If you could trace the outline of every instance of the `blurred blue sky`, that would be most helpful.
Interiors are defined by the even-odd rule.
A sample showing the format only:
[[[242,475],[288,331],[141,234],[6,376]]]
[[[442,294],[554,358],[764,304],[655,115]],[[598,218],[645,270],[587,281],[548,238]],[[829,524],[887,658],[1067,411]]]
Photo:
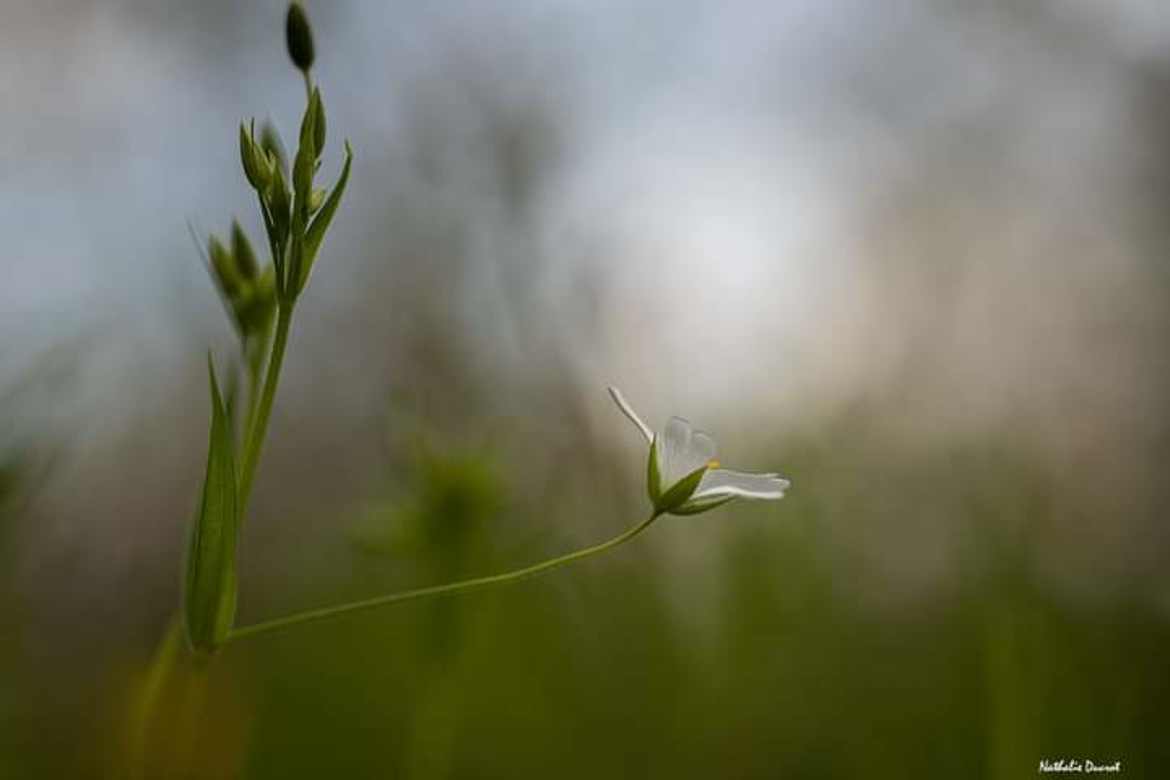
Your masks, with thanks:
[[[658,417],[683,408],[729,435],[800,428],[861,398],[898,398],[903,412],[891,425],[932,432],[1003,426],[1036,432],[1059,452],[1112,449],[1161,405],[1159,386],[1144,381],[1166,314],[1148,250],[1132,226],[1152,143],[1144,111],[1170,48],[1170,15],[1160,2],[911,2],[879,6],[862,2],[513,2],[385,3],[311,3],[330,133],[323,175],[337,175],[342,137],[350,138],[359,162],[304,304],[282,401],[291,417],[328,397],[336,423],[385,402],[386,377],[409,373],[400,345],[428,310],[464,343],[462,355],[507,398],[509,383],[556,374],[589,399],[590,415],[609,415],[602,388],[614,382]],[[199,441],[203,353],[230,355],[233,341],[186,225],[223,232],[234,214],[257,235],[259,224],[237,161],[236,126],[241,117],[272,118],[290,140],[304,96],[279,35],[284,3],[174,2],[6,3],[0,37],[0,97],[7,109],[0,133],[0,385],[12,384],[52,345],[84,343],[83,369],[71,400],[17,410],[28,426],[48,418],[116,436],[147,410],[177,426],[175,441]],[[449,237],[462,261],[445,266],[439,249]]]
[[[375,223],[386,192],[411,184],[403,149],[420,101],[451,127],[446,132],[473,172],[461,186],[476,188],[474,126],[485,103],[544,105],[559,137],[560,157],[544,174],[534,232],[550,297],[569,295],[576,276],[559,272],[581,262],[598,264],[608,280],[600,352],[578,351],[602,370],[626,376],[650,361],[659,380],[637,378],[663,393],[686,378],[698,400],[720,392],[693,365],[714,358],[757,388],[770,377],[846,372],[846,385],[876,346],[862,343],[875,327],[873,284],[858,268],[873,266],[865,236],[874,205],[934,164],[936,177],[971,177],[971,168],[1033,167],[1039,193],[1069,201],[1062,209],[1093,208],[1099,169],[1126,138],[1125,68],[1161,52],[1170,24],[1157,3],[1039,3],[1025,11],[993,3],[978,9],[942,2],[915,2],[881,9],[866,3],[365,3],[313,6],[321,54],[317,71],[335,132],[324,170],[336,171],[341,133],[352,139],[360,162],[349,205],[313,291],[323,308],[341,306],[361,279],[363,223]],[[185,343],[195,321],[204,323],[196,342],[214,332],[215,305],[184,222],[220,231],[234,214],[256,223],[236,160],[233,129],[242,116],[271,117],[290,136],[302,96],[276,33],[283,3],[10,3],[1,37],[4,64],[0,92],[8,109],[0,149],[0,227],[7,237],[0,294],[0,349],[37,351],[80,330],[98,328],[150,360]],[[895,342],[903,325],[894,316],[883,323]],[[485,193],[479,206],[490,224],[493,200]],[[484,252],[504,251],[483,229]],[[939,144],[960,154],[923,154]],[[476,77],[489,94],[476,98]]]

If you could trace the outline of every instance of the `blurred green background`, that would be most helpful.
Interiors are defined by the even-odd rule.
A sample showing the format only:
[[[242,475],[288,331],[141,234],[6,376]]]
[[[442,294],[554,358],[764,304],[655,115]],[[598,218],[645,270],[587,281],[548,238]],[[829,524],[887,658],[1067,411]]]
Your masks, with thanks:
[[[1157,777],[1170,768],[1170,531],[1165,523],[1170,429],[1170,14],[1158,2],[1074,3],[797,3],[310,3],[331,137],[353,142],[355,176],[300,307],[240,555],[240,625],[311,607],[510,569],[611,537],[644,516],[644,449],[603,389],[617,383],[653,426],[678,413],[715,434],[728,467],[780,472],[794,483],[784,501],[661,520],[645,535],[609,555],[499,590],[393,607],[240,641],[209,664],[192,660],[168,637],[207,445],[206,349],[229,361],[234,339],[183,223],[221,232],[234,214],[260,236],[234,143],[240,117],[271,117],[290,139],[304,91],[282,48],[283,2],[124,2],[92,6],[71,1],[6,6],[0,40],[6,118],[0,133],[0,536],[0,777],[1015,777],[1035,775],[1041,760],[1121,761],[1124,776]],[[332,141],[323,171],[338,169]]]

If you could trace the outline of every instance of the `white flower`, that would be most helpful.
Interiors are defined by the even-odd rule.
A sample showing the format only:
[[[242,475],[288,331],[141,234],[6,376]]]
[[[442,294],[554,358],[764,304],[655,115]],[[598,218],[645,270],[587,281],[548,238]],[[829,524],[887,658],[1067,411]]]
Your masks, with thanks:
[[[659,436],[643,422],[616,388],[608,387],[609,392],[622,413],[634,423],[650,445],[647,480],[648,492],[656,512],[685,515],[703,512],[738,498],[755,499],[780,499],[791,483],[777,474],[753,474],[721,469],[716,458],[716,444],[709,434],[694,429],[684,418],[672,417]]]

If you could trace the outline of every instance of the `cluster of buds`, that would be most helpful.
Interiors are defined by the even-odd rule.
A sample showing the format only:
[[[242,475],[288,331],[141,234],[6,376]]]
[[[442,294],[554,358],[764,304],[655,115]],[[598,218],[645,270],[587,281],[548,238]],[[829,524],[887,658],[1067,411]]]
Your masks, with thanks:
[[[239,336],[246,347],[265,341],[270,328],[276,304],[273,266],[268,266],[261,272],[253,249],[245,233],[237,221],[232,222],[230,243],[226,244],[213,234],[208,241],[208,257],[211,273]]]
[[[319,89],[313,86],[309,74],[314,52],[311,33],[303,9],[294,2],[289,9],[286,31],[290,57],[305,76],[308,98],[300,129],[298,149],[289,172],[279,137],[270,124],[264,127],[259,141],[255,138],[254,123],[240,125],[239,136],[241,160],[246,179],[257,193],[275,267],[275,291],[280,305],[291,305],[305,286],[315,258],[347,184],[353,153],[346,142],[346,157],[340,177],[331,191],[313,187],[313,179],[318,170],[326,139],[326,115]]]

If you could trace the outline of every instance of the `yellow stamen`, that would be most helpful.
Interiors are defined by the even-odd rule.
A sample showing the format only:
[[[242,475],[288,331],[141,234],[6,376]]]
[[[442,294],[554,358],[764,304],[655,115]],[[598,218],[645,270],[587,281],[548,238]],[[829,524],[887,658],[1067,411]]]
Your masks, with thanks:
[[[712,469],[715,468],[719,468],[721,464],[717,459],[712,459],[707,462],[707,467]]]

